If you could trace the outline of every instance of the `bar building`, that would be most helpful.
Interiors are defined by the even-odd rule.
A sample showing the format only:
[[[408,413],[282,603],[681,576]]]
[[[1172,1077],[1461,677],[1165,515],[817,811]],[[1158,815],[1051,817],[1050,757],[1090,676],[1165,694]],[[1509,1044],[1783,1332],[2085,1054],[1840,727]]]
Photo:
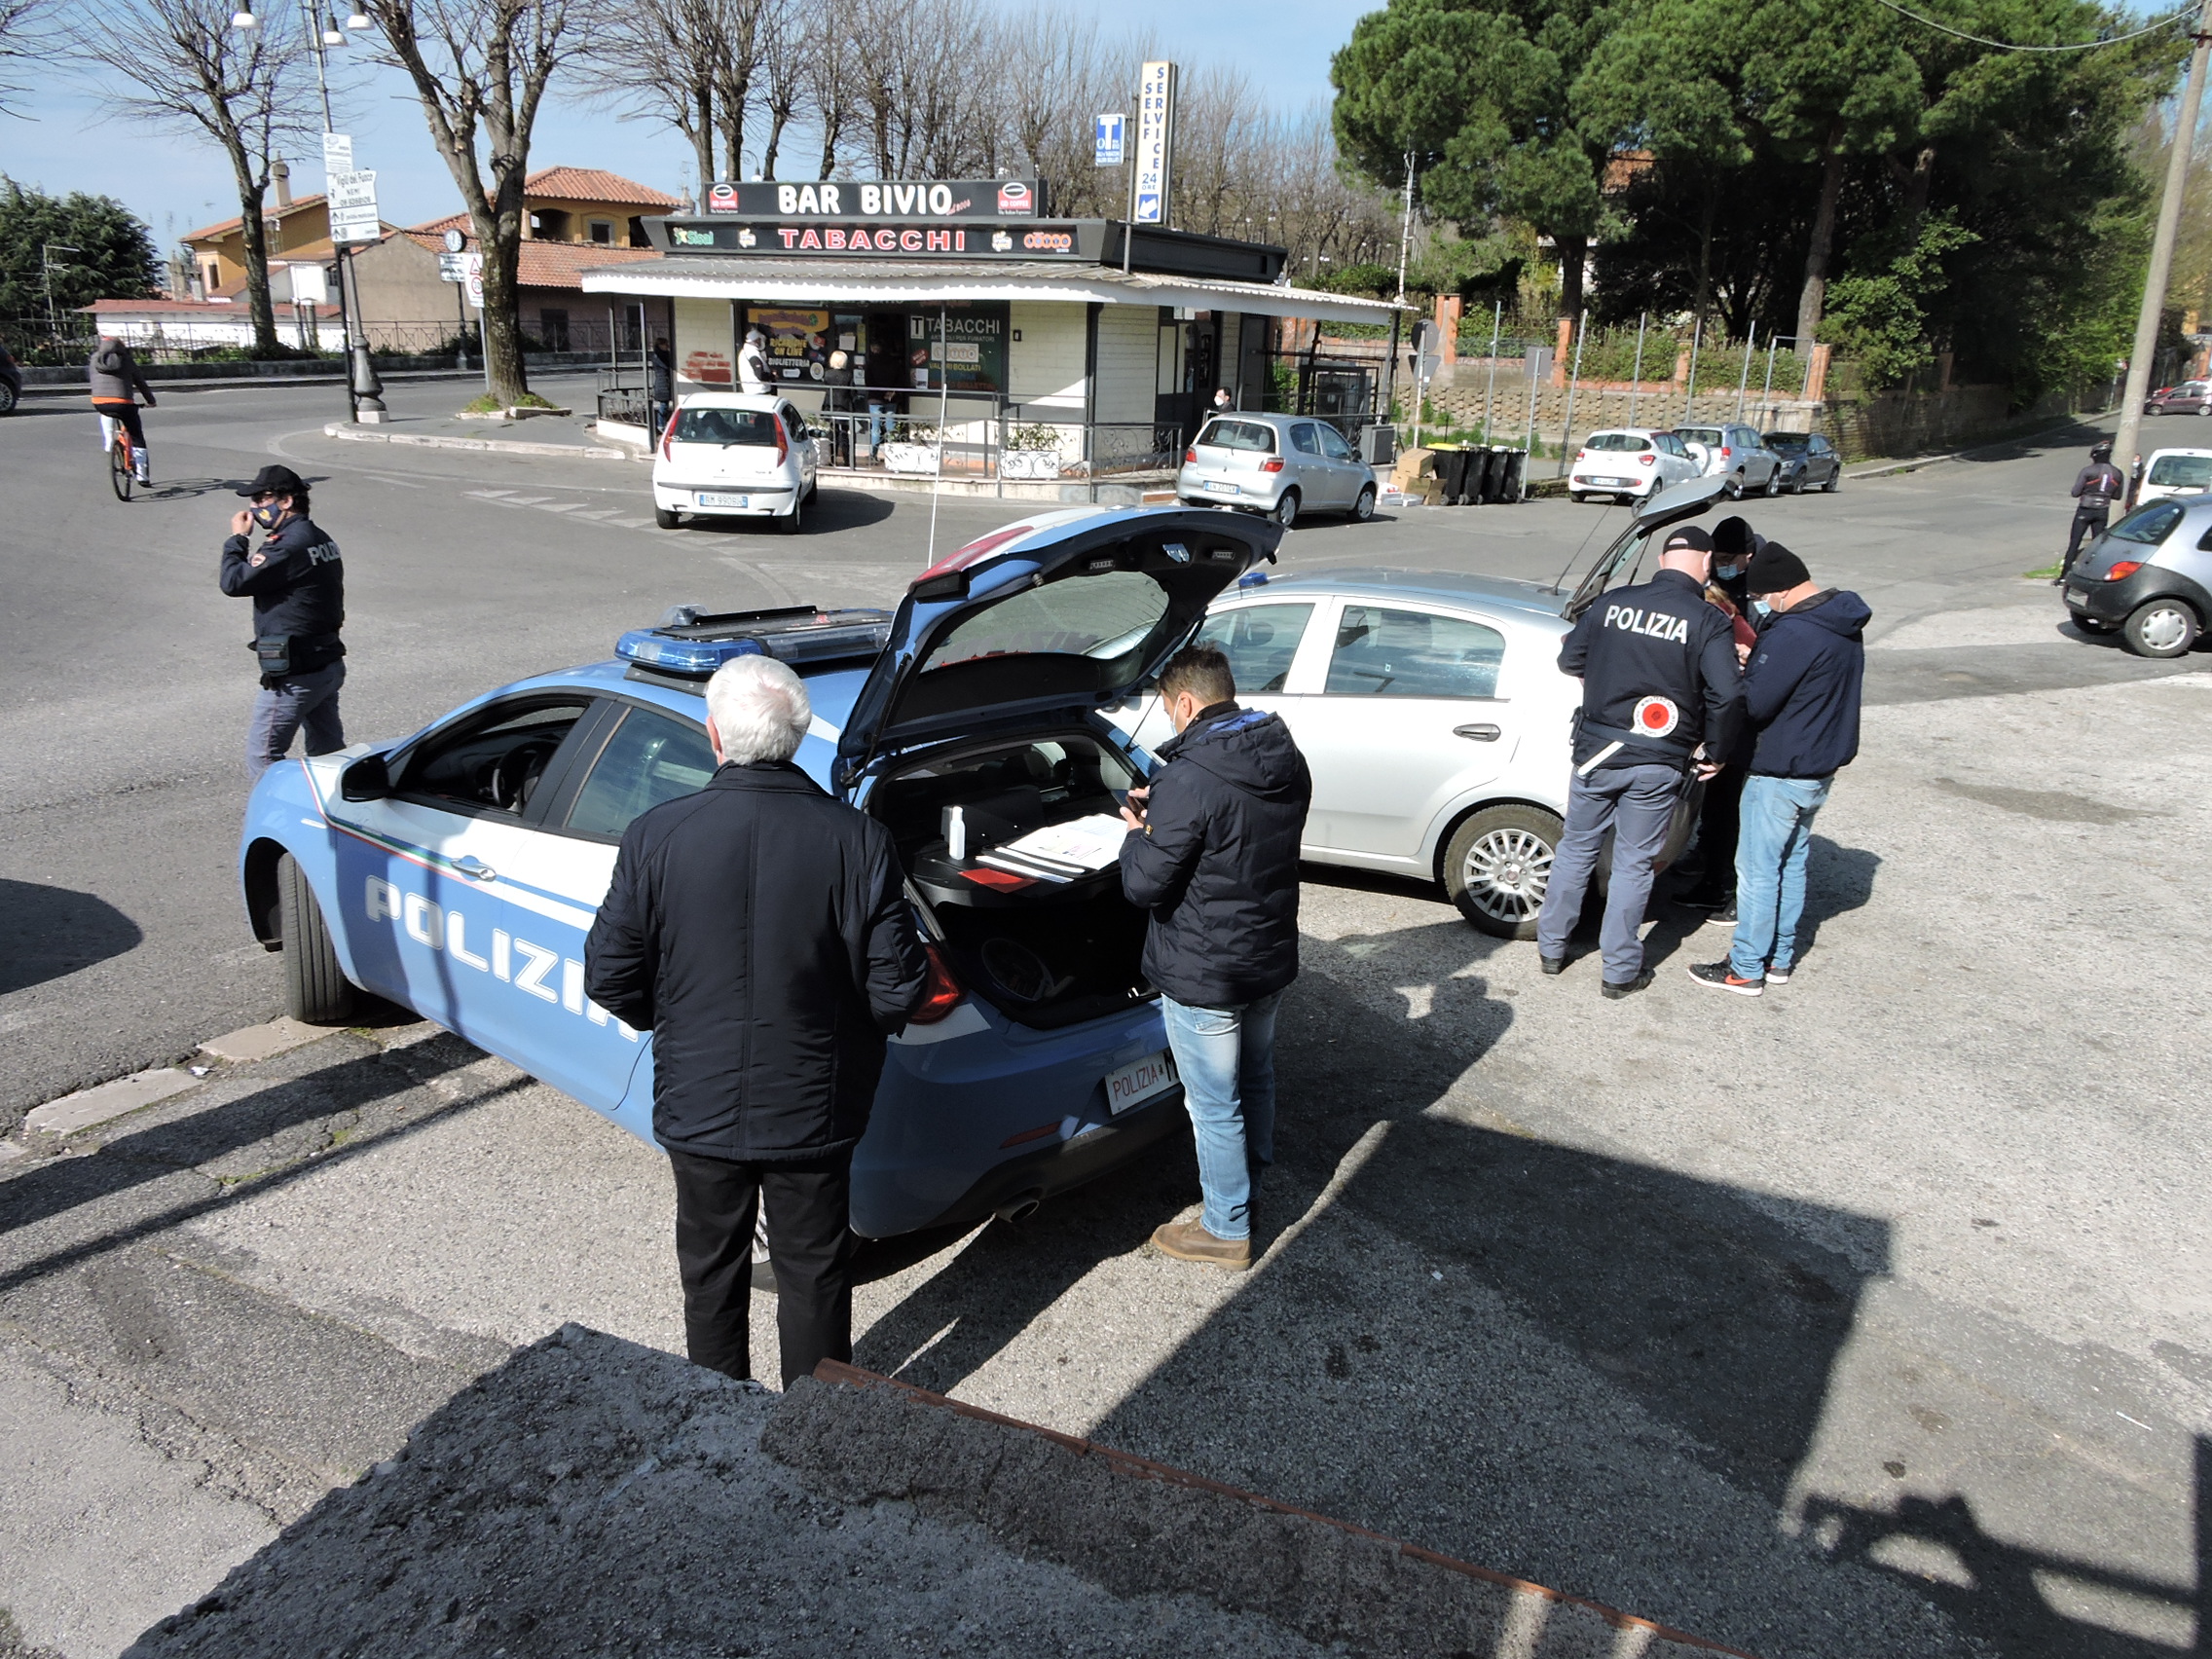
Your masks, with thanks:
[[[1239,409],[1285,408],[1303,391],[1283,354],[1283,320],[1390,323],[1392,303],[1285,286],[1282,247],[1101,220],[1054,219],[1038,211],[1044,196],[1037,180],[716,184],[703,212],[645,218],[642,227],[665,258],[583,271],[582,289],[634,308],[645,334],[671,341],[679,395],[733,387],[739,346],[750,328],[761,329],[774,383],[804,414],[829,416],[839,468],[935,473],[941,424],[943,475],[976,482],[1096,480],[1172,466],[1219,387]]]

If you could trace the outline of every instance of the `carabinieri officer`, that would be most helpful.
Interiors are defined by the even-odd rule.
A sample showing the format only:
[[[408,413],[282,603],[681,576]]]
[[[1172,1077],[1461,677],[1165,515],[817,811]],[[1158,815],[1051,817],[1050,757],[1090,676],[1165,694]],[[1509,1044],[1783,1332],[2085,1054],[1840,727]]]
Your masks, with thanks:
[[[1561,671],[1583,680],[1565,832],[1556,853],[1536,932],[1541,971],[1559,975],[1607,830],[1615,833],[1602,936],[1604,997],[1622,998],[1650,984],[1639,935],[1659,853],[1690,772],[1713,777],[1745,717],[1745,699],[1729,618],[1703,597],[1712,567],[1712,538],[1691,525],[1668,532],[1653,580],[1602,595],[1578,618],[1558,658]]]
[[[222,554],[218,584],[225,595],[253,599],[255,652],[261,676],[247,739],[246,764],[250,783],[285,755],[304,724],[306,754],[315,756],[345,748],[338,694],[345,679],[343,566],[339,546],[311,521],[309,486],[290,468],[273,463],[236,493],[250,499],[250,508],[236,513]],[[249,532],[257,527],[267,534],[259,548],[249,548]]]

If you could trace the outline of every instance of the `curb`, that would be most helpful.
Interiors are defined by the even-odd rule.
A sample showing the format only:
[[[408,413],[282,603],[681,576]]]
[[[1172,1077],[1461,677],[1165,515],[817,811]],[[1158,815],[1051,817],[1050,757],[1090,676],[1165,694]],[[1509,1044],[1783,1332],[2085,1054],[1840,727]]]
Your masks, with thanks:
[[[331,423],[322,427],[323,435],[339,439],[455,450],[574,459],[627,461],[635,459],[627,451],[594,446],[525,442],[481,438],[383,432],[349,423]]]

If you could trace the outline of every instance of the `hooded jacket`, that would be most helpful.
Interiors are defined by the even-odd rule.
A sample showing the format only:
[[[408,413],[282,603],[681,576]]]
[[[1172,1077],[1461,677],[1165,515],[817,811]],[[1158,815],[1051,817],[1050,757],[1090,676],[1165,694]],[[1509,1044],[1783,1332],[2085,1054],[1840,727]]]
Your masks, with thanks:
[[[847,1154],[866,1130],[885,1058],[887,1034],[901,1029],[922,993],[927,967],[889,830],[831,796],[794,764],[722,764],[703,790],[657,805],[634,819],[623,834],[608,890],[585,943],[586,991],[595,1003],[653,1037],[655,1136],[671,1150],[735,1161],[794,1161]]]
[[[151,388],[128,345],[119,340],[102,339],[94,349],[89,364],[90,395],[93,401],[132,402],[136,391],[152,397]]]
[[[1857,593],[1830,588],[1770,617],[1745,671],[1744,684],[1750,718],[1758,736],[1750,770],[1754,775],[1811,779],[1828,777],[1853,759],[1858,752],[1863,668],[1862,631],[1872,612]]]
[[[1151,982],[1180,1004],[1213,1008],[1235,1007],[1282,990],[1298,973],[1299,850],[1312,788],[1309,769],[1286,725],[1274,715],[1226,702],[1205,709],[1181,735],[1161,747],[1149,793],[1145,829],[1129,832],[1119,856],[1124,888],[1129,903],[1151,911],[1142,964]]]

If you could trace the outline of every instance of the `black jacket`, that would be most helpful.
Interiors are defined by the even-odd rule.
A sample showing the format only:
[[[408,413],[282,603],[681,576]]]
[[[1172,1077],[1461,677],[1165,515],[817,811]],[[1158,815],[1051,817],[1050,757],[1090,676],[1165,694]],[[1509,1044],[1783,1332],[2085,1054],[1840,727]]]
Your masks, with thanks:
[[[1750,717],[1758,733],[1751,769],[1752,774],[1808,779],[1827,777],[1854,758],[1858,751],[1863,665],[1862,631],[1872,612],[1856,593],[1831,588],[1771,616],[1746,668],[1745,685]]]
[[[294,674],[310,673],[326,666],[346,654],[339,633],[345,619],[343,561],[339,547],[309,519],[295,517],[266,538],[257,552],[249,552],[249,536],[234,534],[224,542],[218,581],[223,594],[253,599],[255,637],[285,636],[292,638],[291,669]]]
[[[2107,514],[2112,504],[2126,494],[2126,480],[2118,467],[2108,462],[2095,462],[2081,469],[2070,494],[2078,499],[2078,512],[2083,514]]]
[[[1562,672],[1582,679],[1585,687],[1572,756],[1577,769],[1615,743],[1619,745],[1596,769],[1658,762],[1684,768],[1701,742],[1713,756],[1726,756],[1743,718],[1744,697],[1729,619],[1706,600],[1699,582],[1683,572],[1662,570],[1648,582],[1602,594],[1576,621],[1557,661]]]
[[[723,765],[700,793],[662,803],[633,820],[622,838],[612,878],[586,944],[587,994],[625,1022],[654,1033],[654,1134],[668,1149],[738,1161],[790,1161],[848,1152],[866,1129],[885,1056],[885,1036],[903,1027],[924,985],[926,965],[891,835],[883,826],[831,797],[793,764]]]
[[[1285,724],[1272,713],[1242,710],[1232,701],[1207,708],[1182,734],[1161,747],[1146,805],[1146,828],[1125,837],[1119,863],[1128,902],[1151,911],[1141,965],[1152,983],[1181,1004],[1216,1008],[1235,1007],[1283,989],[1298,974],[1299,848],[1312,788],[1308,766]]]

